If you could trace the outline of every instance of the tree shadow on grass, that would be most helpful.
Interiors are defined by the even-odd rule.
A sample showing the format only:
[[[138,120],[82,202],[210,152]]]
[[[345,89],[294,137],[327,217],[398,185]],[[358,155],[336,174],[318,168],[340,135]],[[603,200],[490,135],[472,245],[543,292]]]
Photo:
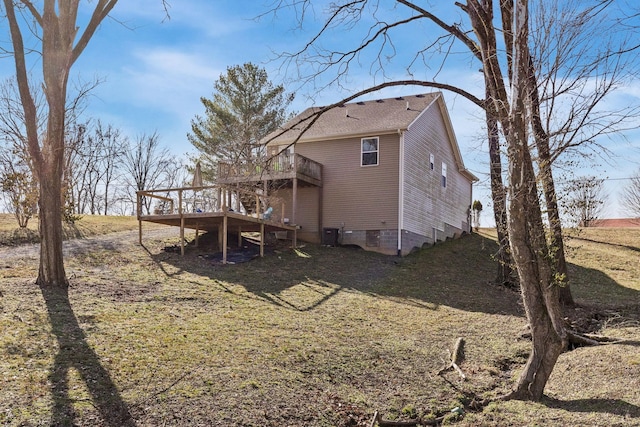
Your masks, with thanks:
[[[571,239],[579,241],[582,241],[594,243],[606,245],[618,248],[632,250],[630,251],[640,252],[640,247],[636,246],[626,245],[608,242],[603,241],[601,240],[597,240],[584,237],[576,236],[571,236]]]
[[[475,233],[459,239],[449,240],[402,258],[378,254],[351,247],[326,247],[309,244],[294,250],[286,248],[277,249],[269,248],[264,258],[257,258],[245,263],[222,265],[204,245],[198,248],[188,246],[184,258],[178,253],[148,253],[157,264],[170,263],[180,272],[188,272],[209,278],[223,291],[244,298],[255,299],[298,311],[306,311],[316,308],[342,292],[359,292],[405,304],[432,310],[445,306],[468,311],[519,316],[524,316],[520,293],[492,283],[497,275],[498,265],[494,258],[499,248],[493,238]],[[623,301],[633,304],[640,298],[640,292],[623,286],[601,271],[570,264],[571,281],[575,293],[586,304],[599,304],[605,299],[616,305]]]
[[[185,256],[163,252],[150,255],[157,264],[169,263],[179,271],[185,271],[209,278],[222,290],[240,297],[259,300],[297,311],[308,311],[318,307],[342,292],[357,292],[429,310],[437,310],[443,305],[470,311],[516,315],[523,315],[519,293],[491,284],[498,267],[491,258],[494,251],[491,241],[476,234],[449,241],[402,258],[370,252],[354,247],[327,247],[311,244],[302,244],[298,249],[282,248],[268,248],[265,258],[257,258],[245,263],[223,265],[203,247],[198,248],[188,247]]]
[[[123,400],[109,373],[101,364],[99,357],[87,342],[85,334],[80,326],[69,300],[68,289],[55,287],[41,286],[40,289],[45,301],[52,329],[57,339],[58,349],[49,377],[53,401],[51,425],[75,425],[74,421],[77,415],[74,409],[74,399],[70,396],[69,377],[71,369],[75,369],[86,386],[91,398],[90,402],[98,412],[101,418],[96,424],[111,426],[134,426],[128,406]]]
[[[570,263],[568,265],[568,272],[569,280],[574,298],[580,304],[601,306],[622,307],[626,306],[631,307],[640,305],[640,292],[634,289],[623,286],[608,275],[600,270],[595,268],[589,268]]]
[[[640,418],[640,407],[619,399],[603,399],[595,398],[589,399],[561,400],[548,397],[544,397],[543,403],[550,408],[562,409],[570,412],[591,413],[591,412],[606,413],[619,416],[633,418]]]

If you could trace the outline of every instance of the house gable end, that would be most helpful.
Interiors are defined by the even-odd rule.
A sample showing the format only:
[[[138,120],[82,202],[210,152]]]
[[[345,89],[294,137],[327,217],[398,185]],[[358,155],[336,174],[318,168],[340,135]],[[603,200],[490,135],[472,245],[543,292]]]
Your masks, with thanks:
[[[447,134],[447,139],[454,157],[456,166],[459,172],[471,182],[476,182],[479,180],[476,176],[466,169],[452,124],[443,96],[439,93],[432,103],[425,108],[407,128],[410,132],[411,127],[416,123],[419,122],[428,111],[433,108],[438,108],[440,113],[441,118]]]

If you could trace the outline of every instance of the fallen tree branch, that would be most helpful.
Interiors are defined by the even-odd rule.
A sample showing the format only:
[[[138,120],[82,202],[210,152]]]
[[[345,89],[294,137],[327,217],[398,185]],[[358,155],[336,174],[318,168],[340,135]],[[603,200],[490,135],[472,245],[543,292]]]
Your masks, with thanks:
[[[596,346],[601,345],[601,342],[597,340],[588,337],[568,330],[566,332],[570,344],[581,346]]]
[[[569,343],[573,345],[573,348],[579,347],[590,346],[611,345],[615,344],[619,344],[638,345],[638,341],[615,338],[604,336],[592,334],[581,334],[571,331],[567,331],[567,335]]]
[[[399,421],[385,420],[380,416],[378,411],[376,411],[372,420],[369,427],[375,427],[377,422],[378,427],[414,427],[420,425],[424,426],[427,425],[431,425],[435,426],[440,424],[444,421],[445,416],[435,418],[431,418],[427,419],[420,418],[404,421]]]
[[[624,343],[625,341],[624,339],[614,338],[600,335],[592,334],[583,334],[583,336],[603,344],[611,344]]]
[[[612,344],[624,344],[627,340],[615,338],[594,334],[584,333],[580,333],[569,327],[565,327],[565,331],[567,336],[569,346],[568,351],[578,347],[593,346]],[[531,334],[529,330],[529,325],[527,325],[526,330],[519,336],[524,339],[531,339]]]
[[[460,336],[456,341],[453,351],[451,352],[450,361],[449,365],[446,366],[438,371],[436,375],[440,375],[445,372],[454,369],[462,379],[467,380],[465,375],[459,366],[464,359],[464,339]]]

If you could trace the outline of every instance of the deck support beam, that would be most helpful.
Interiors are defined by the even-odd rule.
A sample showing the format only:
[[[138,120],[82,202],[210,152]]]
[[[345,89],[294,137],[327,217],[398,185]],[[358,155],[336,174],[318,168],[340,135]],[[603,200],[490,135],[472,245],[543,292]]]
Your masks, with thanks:
[[[296,216],[297,212],[297,202],[298,184],[298,180],[297,178],[293,178],[292,205],[292,222],[290,222],[294,225],[297,225],[297,220]]]
[[[185,220],[184,216],[181,215],[180,222],[180,242],[181,256],[184,256],[185,250],[184,234]]]
[[[323,187],[317,187],[318,193],[318,229],[319,241],[322,242],[323,236]]]
[[[223,245],[222,249],[223,255],[222,263],[225,264],[227,263],[227,243],[228,235],[227,237],[228,227],[228,216],[225,212],[223,219],[222,229],[223,227],[223,234],[222,239]]]
[[[265,226],[264,222],[261,222],[260,225],[260,257],[264,257],[264,252],[265,234]]]
[[[139,237],[139,243],[142,247],[142,218],[141,220],[142,214],[142,207],[141,196],[140,192],[136,192],[136,212],[138,221]]]

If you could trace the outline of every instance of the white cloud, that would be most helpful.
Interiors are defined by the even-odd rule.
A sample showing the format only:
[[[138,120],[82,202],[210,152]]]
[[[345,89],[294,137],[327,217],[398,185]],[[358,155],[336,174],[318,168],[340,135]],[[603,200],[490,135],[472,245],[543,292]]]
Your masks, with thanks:
[[[114,8],[113,15],[114,19],[128,23],[134,27],[141,25],[157,24],[161,23],[173,29],[190,30],[199,33],[199,37],[210,38],[222,37],[233,33],[241,32],[250,25],[253,15],[249,14],[252,8],[240,5],[235,8],[229,5],[225,5],[220,2],[208,0],[181,0],[169,1],[165,12],[162,0],[138,0],[134,1],[121,2]]]

